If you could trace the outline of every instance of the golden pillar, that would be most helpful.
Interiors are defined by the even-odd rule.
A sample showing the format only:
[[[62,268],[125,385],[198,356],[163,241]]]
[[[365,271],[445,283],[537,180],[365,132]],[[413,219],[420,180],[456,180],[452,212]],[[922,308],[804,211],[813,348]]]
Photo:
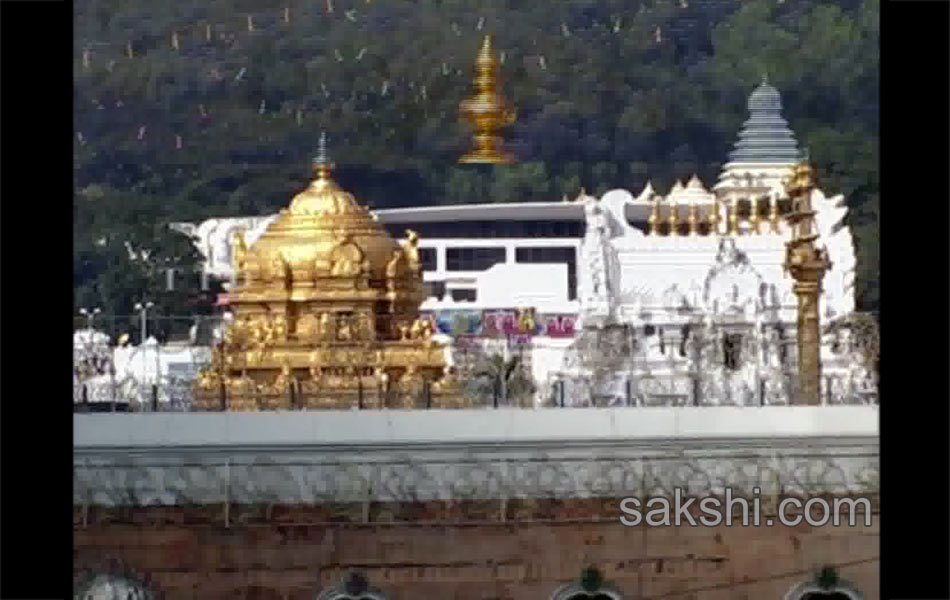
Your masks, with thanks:
[[[694,199],[691,199],[689,203],[688,219],[688,234],[690,237],[694,237],[698,235],[698,211],[696,203]]]
[[[816,247],[815,242],[818,238],[814,222],[815,213],[811,205],[811,193],[815,186],[812,168],[805,162],[795,167],[787,187],[792,201],[792,212],[787,218],[792,230],[792,240],[786,243],[786,267],[796,282],[792,288],[798,299],[798,332],[799,404],[817,405],[821,403],[820,390],[821,373],[820,354],[820,325],[819,302],[821,291],[821,282],[825,273],[831,266],[825,249]]]
[[[660,196],[654,197],[650,215],[648,219],[649,231],[648,235],[653,236],[659,235],[660,209]]]
[[[679,224],[678,203],[676,197],[672,195],[671,200],[671,207],[668,221],[669,225],[669,236],[677,236],[679,233]]]
[[[503,126],[513,123],[516,115],[505,103],[499,94],[497,77],[498,63],[493,50],[491,36],[485,36],[476,61],[475,95],[461,103],[460,108],[461,115],[475,126],[476,133],[474,137],[476,148],[459,159],[459,163],[508,164],[514,162],[514,158],[503,150],[501,137],[498,132]]]

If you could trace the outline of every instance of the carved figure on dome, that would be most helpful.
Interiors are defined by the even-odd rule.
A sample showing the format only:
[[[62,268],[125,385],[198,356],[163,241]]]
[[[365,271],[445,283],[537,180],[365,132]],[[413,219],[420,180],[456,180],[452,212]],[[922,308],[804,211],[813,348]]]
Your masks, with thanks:
[[[402,249],[405,256],[408,269],[413,273],[417,274],[421,272],[418,247],[419,237],[417,232],[408,229],[405,231],[406,239],[402,244]]]
[[[339,244],[331,251],[330,258],[330,275],[336,277],[356,277],[360,275],[364,266],[364,252],[352,240],[352,235],[347,233],[342,235]]]

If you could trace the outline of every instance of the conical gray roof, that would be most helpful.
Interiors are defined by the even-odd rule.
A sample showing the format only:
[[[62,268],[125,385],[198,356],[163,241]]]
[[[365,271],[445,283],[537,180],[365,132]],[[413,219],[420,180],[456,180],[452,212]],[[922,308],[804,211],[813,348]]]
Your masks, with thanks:
[[[750,117],[744,124],[733,150],[729,155],[729,162],[748,163],[775,163],[784,164],[797,163],[801,158],[795,137],[782,115],[781,96],[775,88],[764,82],[750,94],[748,102]]]

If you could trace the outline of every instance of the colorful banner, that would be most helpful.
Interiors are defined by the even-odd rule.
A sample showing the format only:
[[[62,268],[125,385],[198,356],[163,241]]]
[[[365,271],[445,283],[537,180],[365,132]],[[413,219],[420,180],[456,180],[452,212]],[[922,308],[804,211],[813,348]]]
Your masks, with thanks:
[[[474,336],[515,339],[515,343],[529,343],[532,336],[570,337],[574,335],[577,315],[571,314],[556,314],[536,315],[535,308],[523,308],[519,309],[497,309],[483,310],[453,309],[422,313],[421,317],[432,319],[438,332],[455,337],[464,336]]]
[[[453,310],[449,311],[439,311],[434,314],[434,319],[439,333],[455,336],[466,335],[479,335],[482,329],[482,316],[481,311],[471,310]]]
[[[575,328],[577,315],[569,314],[564,314],[560,315],[543,315],[542,319],[544,335],[552,337],[572,337],[575,333]]]

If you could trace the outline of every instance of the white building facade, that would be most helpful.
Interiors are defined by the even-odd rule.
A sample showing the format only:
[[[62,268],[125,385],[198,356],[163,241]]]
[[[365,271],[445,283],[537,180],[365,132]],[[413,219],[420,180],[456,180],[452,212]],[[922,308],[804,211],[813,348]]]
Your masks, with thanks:
[[[626,190],[611,190],[598,199],[582,193],[575,201],[419,207],[376,211],[375,216],[397,238],[412,230],[420,235],[420,263],[433,294],[420,306],[442,335],[499,340],[523,353],[538,387],[535,402],[542,404],[566,395],[581,403],[718,402],[732,404],[788,403],[794,393],[796,300],[791,277],[784,272],[785,246],[791,234],[783,219],[790,202],[783,183],[801,157],[795,138],[781,114],[779,91],[763,82],[749,97],[749,116],[715,186],[708,190],[696,176],[660,196],[649,183],[637,196]],[[847,212],[842,195],[829,198],[816,189],[812,196],[820,238],[833,264],[824,281],[820,315],[825,323],[853,313],[855,253],[850,232],[843,222]],[[250,246],[275,216],[210,220],[200,224],[177,224],[177,230],[195,236],[209,275],[231,278],[231,240],[241,230]],[[826,339],[822,350],[827,401],[849,402],[858,397],[873,400],[875,387],[871,370],[857,365],[859,349],[846,339]],[[560,381],[589,379],[591,367],[578,333],[606,330],[627,340],[629,358],[611,367],[612,376],[566,393]]]

